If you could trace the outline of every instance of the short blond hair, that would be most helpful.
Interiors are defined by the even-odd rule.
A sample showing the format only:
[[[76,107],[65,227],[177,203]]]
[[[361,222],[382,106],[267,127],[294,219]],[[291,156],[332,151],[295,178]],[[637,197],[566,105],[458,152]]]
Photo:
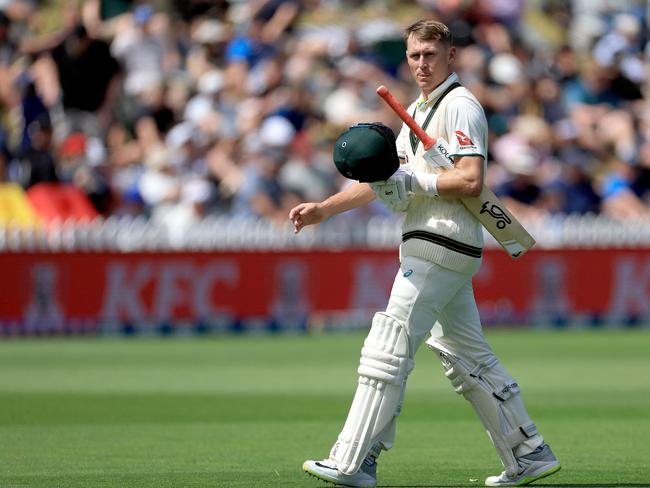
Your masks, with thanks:
[[[444,23],[433,20],[419,20],[409,26],[404,31],[404,40],[406,43],[411,35],[420,40],[431,41],[440,41],[448,47],[451,47],[453,43],[453,38],[450,30]]]

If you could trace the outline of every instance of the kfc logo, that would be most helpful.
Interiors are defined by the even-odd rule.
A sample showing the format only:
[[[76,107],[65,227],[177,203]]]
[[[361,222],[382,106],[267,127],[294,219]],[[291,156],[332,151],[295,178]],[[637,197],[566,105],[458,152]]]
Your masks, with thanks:
[[[472,140],[466,135],[461,131],[457,130],[455,132],[459,145],[464,146],[474,146],[474,144]]]

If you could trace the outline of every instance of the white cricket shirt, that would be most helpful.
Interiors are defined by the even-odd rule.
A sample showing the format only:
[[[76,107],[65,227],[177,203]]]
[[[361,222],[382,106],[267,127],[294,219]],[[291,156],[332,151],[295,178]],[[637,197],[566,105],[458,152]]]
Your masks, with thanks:
[[[418,257],[462,273],[474,274],[480,267],[483,244],[482,226],[465,207],[459,199],[416,195],[409,206],[403,226],[403,241],[400,247],[400,255]],[[443,83],[432,92],[426,100],[421,96],[408,107],[408,111],[430,136],[443,139],[448,143],[451,156],[478,155],[483,157],[485,166],[487,159],[487,123],[483,109],[477,99],[462,85],[448,92],[431,115],[431,109],[452,84],[458,83],[458,76],[453,72]],[[439,172],[423,158],[424,151],[423,144],[411,135],[410,129],[404,124],[397,138],[397,151],[399,156],[404,159],[412,171],[430,173]]]

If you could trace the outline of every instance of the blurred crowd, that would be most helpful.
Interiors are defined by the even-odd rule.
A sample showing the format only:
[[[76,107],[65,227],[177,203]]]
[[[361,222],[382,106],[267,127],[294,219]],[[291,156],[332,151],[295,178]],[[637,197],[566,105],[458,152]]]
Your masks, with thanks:
[[[332,143],[341,132],[357,122],[381,121],[398,131],[401,124],[375,94],[376,87],[385,83],[405,105],[418,95],[404,62],[403,28],[420,17],[436,18],[450,25],[458,48],[456,71],[484,105],[490,128],[489,184],[522,219],[552,214],[599,213],[622,219],[650,215],[650,104],[646,99],[650,49],[646,1],[575,0],[421,0],[417,2],[382,0],[196,0],[180,1],[90,0],[66,3],[56,15],[60,25],[53,32],[43,32],[43,6],[36,0],[0,0],[0,181],[16,182],[27,189],[40,182],[58,182],[78,185],[102,215],[144,215],[168,225],[183,226],[209,215],[259,216],[285,223],[289,209],[301,200],[321,200],[346,184],[331,162]],[[388,212],[377,202],[344,218],[362,218]]]

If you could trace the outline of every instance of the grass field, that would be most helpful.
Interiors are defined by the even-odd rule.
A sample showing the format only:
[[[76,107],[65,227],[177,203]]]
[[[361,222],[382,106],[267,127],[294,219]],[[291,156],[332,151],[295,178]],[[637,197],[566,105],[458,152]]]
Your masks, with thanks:
[[[15,340],[0,343],[0,487],[257,487],[314,487],[325,486],[300,472],[303,459],[325,457],[343,422],[356,383],[355,371],[362,335],[355,334],[317,336],[219,337],[200,339],[83,339]],[[564,470],[538,485],[585,487],[650,487],[650,331],[565,332],[497,331],[487,334],[494,348],[522,385],[531,414],[561,460]],[[380,486],[407,487],[482,486],[484,477],[499,471],[499,462],[469,405],[452,391],[434,355],[422,347],[409,383],[407,398],[400,422],[396,447],[380,457]]]

